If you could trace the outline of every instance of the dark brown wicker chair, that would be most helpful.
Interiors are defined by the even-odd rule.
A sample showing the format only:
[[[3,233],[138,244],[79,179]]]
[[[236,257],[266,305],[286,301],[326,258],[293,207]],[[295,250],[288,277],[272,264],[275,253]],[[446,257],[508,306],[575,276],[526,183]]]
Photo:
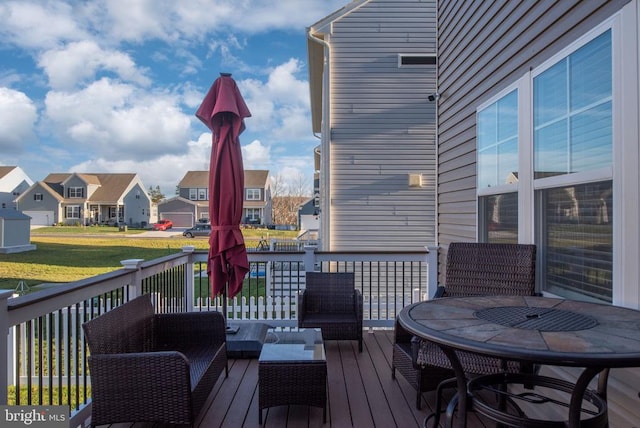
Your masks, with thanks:
[[[328,272],[306,272],[306,289],[298,295],[298,328],[321,328],[323,340],[357,340],[359,352],[362,352],[363,329],[363,299],[360,290],[355,289],[354,273],[342,272],[338,273]]]
[[[92,426],[123,422],[154,422],[193,425],[212,389],[223,371],[228,374],[226,347],[225,321],[219,312],[155,314],[149,294],[145,294],[82,325],[90,352],[88,359],[92,386]]]
[[[467,243],[450,243],[447,254],[445,286],[438,287],[436,298],[443,297],[493,295],[535,295],[535,271],[536,245],[514,244]],[[448,358],[435,343],[414,338],[396,322],[396,327],[392,364],[392,373],[394,377],[396,368],[417,390],[416,408],[420,408],[422,392],[436,389],[442,382],[454,377]],[[458,356],[464,368],[470,375],[491,374],[502,370],[504,362],[499,359],[458,352]],[[531,371],[531,367],[521,367],[519,363],[509,362],[506,367],[509,372],[518,372],[524,369]],[[440,393],[438,393],[438,405],[440,400]]]

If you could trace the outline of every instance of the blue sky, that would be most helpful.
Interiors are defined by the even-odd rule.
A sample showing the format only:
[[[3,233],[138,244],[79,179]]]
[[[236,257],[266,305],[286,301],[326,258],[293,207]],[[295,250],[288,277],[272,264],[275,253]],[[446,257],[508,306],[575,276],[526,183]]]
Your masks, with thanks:
[[[299,182],[302,175],[311,187],[314,148],[320,141],[311,133],[306,42],[306,28],[349,3],[345,0],[98,0],[73,1],[33,0],[1,1],[0,8],[0,165],[18,165],[36,182],[52,172],[137,172],[147,187],[159,185],[164,194],[172,197],[176,185],[187,171],[207,169],[212,136],[194,114],[207,91],[220,72],[232,72],[253,115],[245,121],[247,128],[241,137],[245,169],[267,169],[284,180]]]

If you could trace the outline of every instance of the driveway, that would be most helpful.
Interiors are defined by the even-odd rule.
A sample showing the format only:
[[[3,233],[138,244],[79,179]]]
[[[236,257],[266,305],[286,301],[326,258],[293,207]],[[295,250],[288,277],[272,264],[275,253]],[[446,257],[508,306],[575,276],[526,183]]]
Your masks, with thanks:
[[[147,237],[166,238],[176,236],[182,236],[183,228],[174,228],[164,231],[156,231],[150,230],[139,234],[131,235],[126,235],[129,237]]]

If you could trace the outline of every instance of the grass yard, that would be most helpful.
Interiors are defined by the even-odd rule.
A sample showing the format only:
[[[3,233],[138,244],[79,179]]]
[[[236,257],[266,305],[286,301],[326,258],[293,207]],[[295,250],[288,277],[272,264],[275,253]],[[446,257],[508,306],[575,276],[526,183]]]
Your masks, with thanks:
[[[135,237],[143,231],[133,230],[120,233],[116,227],[48,227],[32,231],[31,243],[37,245],[37,250],[13,254],[0,254],[0,289],[15,289],[21,279],[30,287],[44,283],[66,283],[108,272],[122,268],[121,260],[138,258],[146,260],[150,260],[181,251],[182,246],[193,245],[198,250],[208,250],[208,240],[204,238],[191,239],[178,236],[163,238]],[[261,229],[243,229],[247,247],[255,247],[261,238],[275,238],[290,239],[295,237],[296,231],[277,231]]]

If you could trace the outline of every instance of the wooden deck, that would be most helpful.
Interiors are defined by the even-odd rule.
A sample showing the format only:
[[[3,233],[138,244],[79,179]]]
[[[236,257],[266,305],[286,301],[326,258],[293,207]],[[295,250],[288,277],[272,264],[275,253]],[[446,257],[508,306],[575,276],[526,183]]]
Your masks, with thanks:
[[[364,348],[362,353],[358,353],[356,341],[325,341],[328,372],[328,398],[327,421],[323,426],[322,409],[305,406],[280,406],[263,410],[263,427],[291,428],[304,427],[398,427],[403,428],[422,427],[426,415],[430,413],[435,400],[433,392],[423,394],[423,404],[421,412],[415,408],[415,391],[399,373],[394,381],[391,376],[391,361],[393,332],[389,330],[377,330],[364,333]],[[230,369],[228,378],[221,377],[213,391],[197,425],[198,428],[224,427],[258,427],[258,359],[234,359],[229,362]],[[115,424],[110,428],[160,428],[165,426],[144,424]],[[468,421],[469,428],[492,427],[471,414]]]

